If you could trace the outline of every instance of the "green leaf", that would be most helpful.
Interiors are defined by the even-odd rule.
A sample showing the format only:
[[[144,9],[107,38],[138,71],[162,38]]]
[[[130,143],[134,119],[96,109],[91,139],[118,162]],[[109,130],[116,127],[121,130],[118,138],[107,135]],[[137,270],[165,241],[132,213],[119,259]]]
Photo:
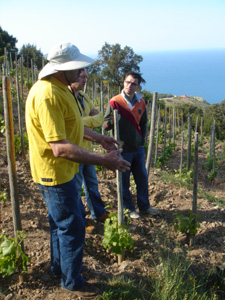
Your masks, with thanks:
[[[13,241],[11,240],[5,240],[1,245],[3,257],[4,256],[10,255],[10,254],[15,252],[15,248],[16,249]]]

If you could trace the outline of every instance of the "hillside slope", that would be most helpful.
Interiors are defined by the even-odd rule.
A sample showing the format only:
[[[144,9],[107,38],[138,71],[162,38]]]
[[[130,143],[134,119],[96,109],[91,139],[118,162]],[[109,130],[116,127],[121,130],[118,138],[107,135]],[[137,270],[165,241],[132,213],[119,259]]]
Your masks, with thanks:
[[[172,173],[179,167],[180,155],[180,141],[177,139],[177,147],[167,163],[166,168],[161,169],[151,169],[149,180],[149,199],[152,206],[160,210],[162,214],[161,218],[142,217],[138,220],[133,220],[129,227],[134,241],[134,251],[127,253],[121,266],[117,262],[117,258],[103,248],[102,243],[104,232],[102,223],[90,220],[96,227],[95,234],[87,234],[84,250],[84,260],[82,274],[85,278],[95,280],[102,293],[105,289],[101,282],[120,275],[124,275],[135,282],[137,286],[142,282],[150,289],[149,277],[159,263],[159,258],[161,250],[171,253],[177,253],[192,263],[192,274],[196,275],[203,274],[214,267],[221,271],[224,267],[225,253],[224,242],[225,230],[224,205],[220,205],[210,201],[203,193],[198,195],[198,211],[200,225],[194,245],[187,245],[185,235],[175,232],[173,225],[174,213],[186,214],[192,207],[192,190],[181,184],[178,185],[171,181]],[[59,300],[71,300],[71,294],[61,289],[60,280],[51,276],[50,271],[50,252],[48,219],[46,207],[38,189],[31,178],[28,157],[24,161],[17,154],[17,176],[22,223],[22,227],[28,237],[24,240],[26,254],[31,258],[28,268],[28,275],[23,283],[18,283],[18,278],[16,274],[6,279],[0,278],[0,299]],[[212,199],[219,198],[224,204],[225,198],[225,188],[224,184],[225,176],[223,165],[225,161],[222,157],[223,149],[223,144],[217,145],[217,155],[221,157],[218,167],[218,177],[211,183],[207,178],[208,173],[204,165],[209,144],[206,140],[199,152],[199,188],[206,193],[210,193]],[[7,190],[8,200],[6,204],[0,203],[0,226],[9,236],[13,236],[12,209],[9,196],[9,185],[6,154],[5,153],[6,147],[3,136],[0,136],[0,191]],[[99,188],[103,200],[111,212],[117,212],[117,197],[116,176],[114,172],[107,170],[105,178],[103,172],[98,172]],[[136,193],[132,186],[133,199],[136,206]],[[87,218],[91,218],[89,211]],[[225,289],[221,285],[220,290]]]
[[[159,101],[160,100],[164,100],[167,105],[167,106],[180,105],[189,104],[200,107],[204,108],[210,105],[207,101],[200,97],[196,97],[183,95],[184,96],[176,96],[164,97],[160,97]]]

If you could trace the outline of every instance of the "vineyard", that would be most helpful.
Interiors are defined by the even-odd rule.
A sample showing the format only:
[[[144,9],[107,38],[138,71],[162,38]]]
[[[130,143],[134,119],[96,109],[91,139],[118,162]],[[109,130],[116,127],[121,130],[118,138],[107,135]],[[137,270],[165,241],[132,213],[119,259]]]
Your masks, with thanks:
[[[143,216],[141,219],[133,220],[128,225],[133,242],[133,249],[125,250],[123,261],[119,264],[116,256],[111,250],[103,248],[104,224],[92,220],[87,207],[88,217],[95,228],[94,234],[86,234],[82,274],[86,278],[94,281],[101,291],[102,295],[101,299],[225,299],[225,293],[225,226],[225,189],[224,185],[225,177],[225,154],[224,143],[216,139],[215,132],[208,136],[200,136],[201,130],[199,125],[197,196],[196,200],[197,220],[193,229],[191,213],[193,204],[195,169],[195,131],[191,125],[182,127],[182,113],[178,111],[176,116],[175,110],[163,109],[158,108],[158,113],[154,132],[151,131],[151,124],[149,124],[149,136],[146,142],[146,161],[149,156],[149,149],[151,153],[149,169],[149,192],[151,205],[162,213],[161,217],[152,218]],[[23,145],[21,145],[19,131],[20,123],[24,129],[24,101],[19,108],[15,97],[13,101],[13,108],[16,160],[16,171],[22,228],[25,234],[24,241],[24,252],[29,259],[27,263],[27,272],[20,282],[17,270],[9,276],[3,276],[0,271],[0,299],[59,300],[75,299],[67,292],[61,289],[59,278],[52,277],[50,270],[50,247],[47,209],[36,185],[31,178],[25,130],[23,134]],[[10,193],[4,117],[3,119],[2,96],[0,106],[1,111],[0,156],[0,226],[1,230],[7,238],[13,238],[13,222],[12,205],[10,201]],[[98,171],[99,189],[101,195],[110,212],[117,212],[117,194],[116,173],[96,167]],[[131,188],[135,204],[135,184],[132,180]],[[96,96],[96,105],[103,106],[107,104],[107,100],[101,105]],[[29,85],[24,87],[24,98],[25,100]],[[18,110],[21,111],[22,123],[19,122]],[[94,151],[101,150],[94,144]],[[151,150],[149,144],[152,138],[153,144]],[[149,108],[149,118],[153,107]]]

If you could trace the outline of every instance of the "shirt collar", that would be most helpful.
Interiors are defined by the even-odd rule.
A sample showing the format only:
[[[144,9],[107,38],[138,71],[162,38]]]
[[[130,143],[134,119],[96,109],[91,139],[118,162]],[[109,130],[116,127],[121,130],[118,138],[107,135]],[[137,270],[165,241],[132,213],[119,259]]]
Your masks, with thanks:
[[[139,102],[140,102],[140,101],[143,96],[143,94],[135,92],[132,102],[130,102],[130,101],[126,95],[123,89],[121,93],[121,94],[124,99],[127,103],[130,109],[132,110],[132,108],[136,101]]]

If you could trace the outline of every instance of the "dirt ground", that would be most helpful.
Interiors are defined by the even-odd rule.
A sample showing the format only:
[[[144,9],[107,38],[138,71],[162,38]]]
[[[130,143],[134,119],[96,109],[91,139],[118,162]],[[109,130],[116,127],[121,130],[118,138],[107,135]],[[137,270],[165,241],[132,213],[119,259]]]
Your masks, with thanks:
[[[149,187],[149,197],[151,205],[161,211],[162,217],[153,218],[147,217],[132,221],[130,229],[134,242],[134,251],[126,255],[122,264],[117,264],[117,258],[104,249],[102,242],[104,231],[103,224],[90,220],[96,227],[94,234],[86,234],[82,274],[87,279],[95,280],[102,293],[103,292],[101,282],[118,275],[124,275],[137,282],[145,280],[149,275],[151,269],[157,261],[159,256],[157,241],[165,242],[163,237],[167,236],[170,241],[170,247],[175,251],[178,244],[193,264],[193,273],[205,272],[213,267],[224,270],[225,252],[225,215],[224,208],[214,204],[198,195],[198,214],[200,218],[200,225],[194,244],[190,246],[185,243],[185,236],[174,231],[173,225],[174,211],[183,214],[192,209],[193,192],[182,186],[178,187],[171,183],[165,183],[160,176],[160,170],[152,169],[150,174]],[[0,299],[59,300],[77,299],[60,287],[60,280],[51,276],[50,271],[50,254],[49,227],[46,207],[37,187],[33,182],[30,173],[28,157],[24,161],[18,154],[16,158],[17,177],[22,227],[28,237],[24,240],[25,252],[32,259],[28,264],[28,273],[23,283],[18,283],[18,273],[6,279],[0,278]],[[6,150],[4,137],[0,135],[0,192],[7,189],[8,201],[5,206],[0,202],[0,232],[4,229],[8,236],[13,236],[12,210],[9,193],[9,185]],[[211,183],[207,178],[208,171],[204,167],[208,143],[199,150],[199,188],[225,201],[225,187],[224,183],[225,173],[223,168],[224,160],[219,161],[217,178]],[[100,193],[105,204],[110,206],[109,211],[117,211],[117,198],[116,175],[113,171],[106,171],[106,177],[101,170],[98,174]],[[166,166],[169,170],[178,169],[180,157],[180,149],[178,145]],[[222,156],[223,144],[218,144],[216,150],[218,156]],[[134,203],[136,203],[135,190],[132,190]],[[87,218],[91,218],[89,210]]]

